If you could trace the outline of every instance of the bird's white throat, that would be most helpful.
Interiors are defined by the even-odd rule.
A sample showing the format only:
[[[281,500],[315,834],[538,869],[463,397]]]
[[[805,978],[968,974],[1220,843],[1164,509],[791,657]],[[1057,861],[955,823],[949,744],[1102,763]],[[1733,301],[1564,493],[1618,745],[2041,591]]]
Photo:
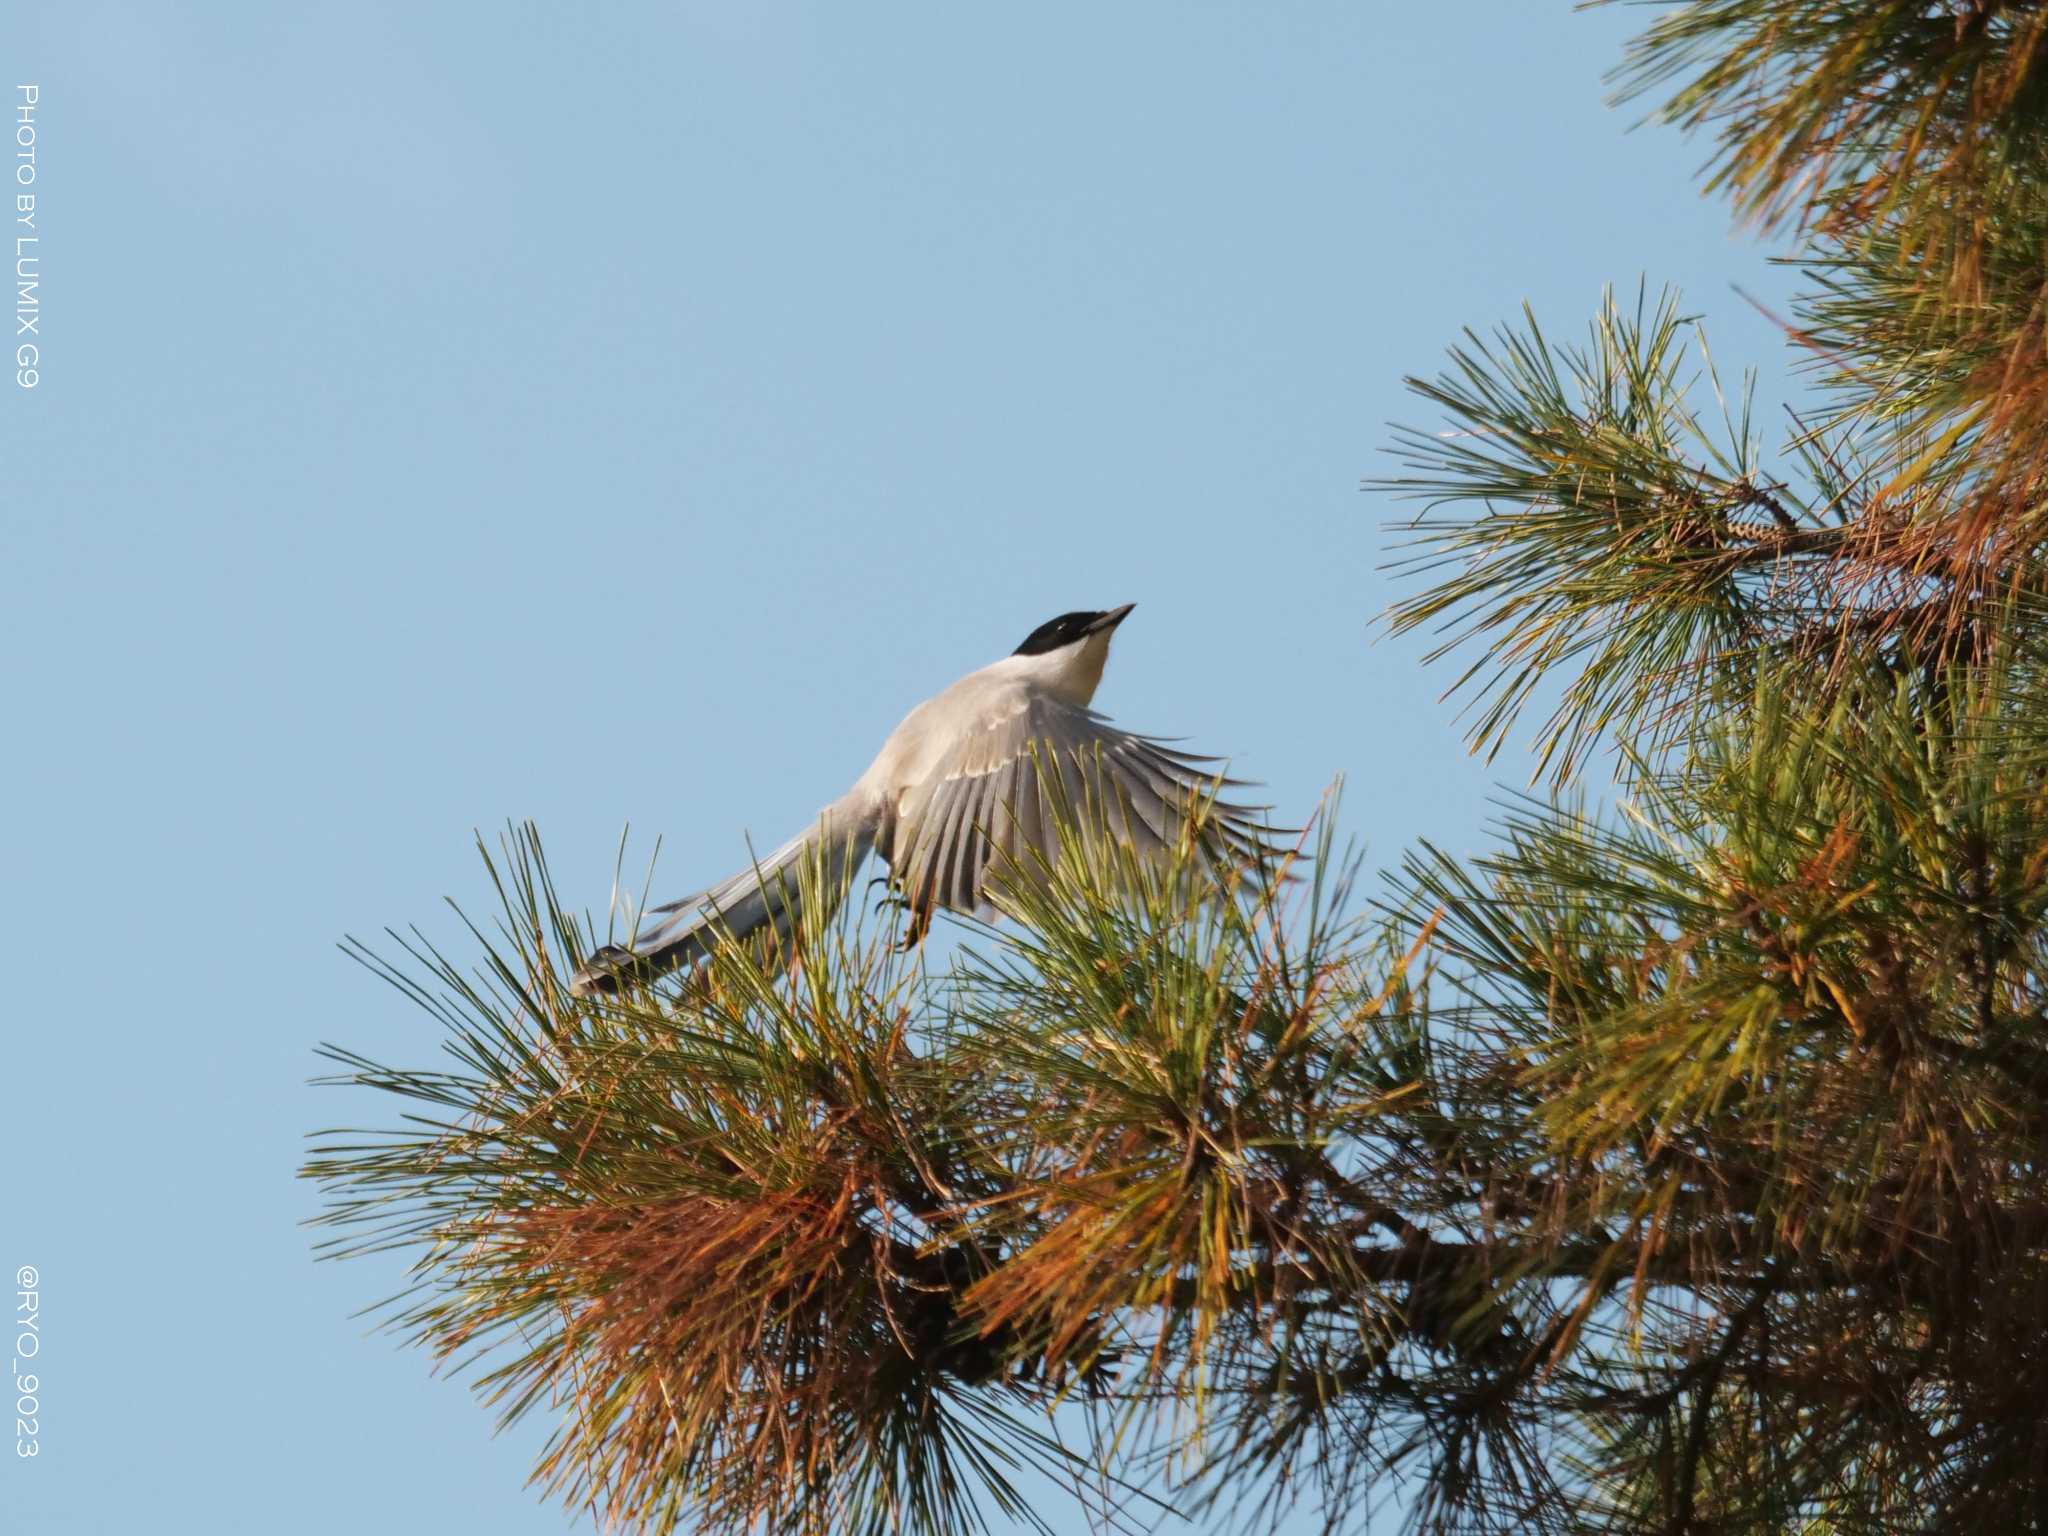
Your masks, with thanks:
[[[1031,682],[1064,703],[1084,707],[1090,704],[1102,680],[1113,632],[1105,629],[1074,643],[1040,655],[1009,657],[997,665]]]

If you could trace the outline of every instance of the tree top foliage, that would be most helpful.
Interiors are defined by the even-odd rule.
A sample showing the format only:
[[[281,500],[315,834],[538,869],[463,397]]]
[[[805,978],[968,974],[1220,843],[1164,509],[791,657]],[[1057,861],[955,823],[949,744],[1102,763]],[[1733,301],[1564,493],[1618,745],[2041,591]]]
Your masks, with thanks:
[[[1105,1527],[1149,1525],[1165,1506],[1251,1528],[1301,1504],[1354,1531],[1391,1499],[1427,1531],[2048,1531],[2048,952],[2048,712],[2042,474],[2048,459],[2048,4],[1696,0],[1661,7],[1618,71],[1620,90],[1714,143],[1708,179],[1743,215],[1795,239],[1804,292],[1785,332],[1811,387],[1768,429],[1674,294],[1606,300],[1581,339],[1561,343],[1533,317],[1463,339],[1415,392],[1439,418],[1400,435],[1407,593],[1393,627],[1441,626],[1486,751],[1513,737],[1532,698],[1560,699],[1534,736],[1545,792],[1504,802],[1494,853],[1464,862],[1421,843],[1373,880],[1340,852],[1327,806],[1285,877],[1215,891],[1195,833],[1161,865],[1079,836],[1001,927],[973,929],[948,968],[895,948],[893,919],[859,910],[774,952],[726,942],[694,976],[584,1000],[565,984],[600,936],[563,911],[530,828],[490,855],[504,912],[451,951],[409,934],[360,956],[441,1023],[450,1061],[437,1071],[390,1068],[331,1047],[342,1081],[404,1102],[397,1128],[323,1133],[305,1169],[327,1189],[331,1253],[405,1248],[417,1283],[386,1314],[512,1417],[558,1415],[537,1477],[568,1503],[631,1530],[971,1531],[998,1517],[1046,1528],[1032,1479],[1053,1476]],[[1595,810],[1582,778],[1613,765],[1621,799]]]

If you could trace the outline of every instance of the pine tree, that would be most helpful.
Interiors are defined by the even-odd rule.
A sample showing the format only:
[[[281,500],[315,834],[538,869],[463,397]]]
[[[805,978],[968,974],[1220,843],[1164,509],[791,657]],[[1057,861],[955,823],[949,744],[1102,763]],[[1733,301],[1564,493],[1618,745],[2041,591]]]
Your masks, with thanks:
[[[1464,864],[1423,845],[1371,886],[1339,853],[1327,816],[1288,875],[1216,894],[1192,854],[1149,868],[1077,839],[1015,921],[974,933],[947,970],[894,948],[890,921],[860,911],[774,955],[727,943],[694,978],[584,1001],[563,983],[598,937],[562,912],[530,828],[493,859],[505,915],[467,940],[481,965],[411,940],[371,964],[446,1025],[449,1070],[391,1070],[335,1049],[342,1076],[410,1102],[400,1130],[325,1134],[306,1166],[328,1189],[333,1252],[409,1246],[418,1278],[391,1320],[440,1356],[470,1360],[504,1416],[562,1406],[539,1477],[564,1500],[640,1530],[943,1531],[1042,1517],[1012,1481],[1025,1465],[1061,1476],[1096,1514],[1142,1517],[1154,1495],[1250,1527],[1301,1500],[1353,1530],[1396,1489],[1423,1530],[1824,1533],[2048,1530],[2048,670],[2048,7],[2033,0],[1691,0],[1665,8],[1626,59],[1620,84],[1716,144],[1709,177],[1743,215],[1796,238],[1804,295],[1785,329],[1812,386],[1774,448],[1675,296],[1607,302],[1575,345],[1523,323],[1464,343],[1415,391],[1445,419],[1403,436],[1412,591],[1393,624],[1447,623],[1477,699],[1475,746],[1496,750],[1548,678],[1563,700],[1534,736],[1550,792],[1510,806],[1491,857]],[[1613,809],[1588,808],[1593,766],[1619,784]]]

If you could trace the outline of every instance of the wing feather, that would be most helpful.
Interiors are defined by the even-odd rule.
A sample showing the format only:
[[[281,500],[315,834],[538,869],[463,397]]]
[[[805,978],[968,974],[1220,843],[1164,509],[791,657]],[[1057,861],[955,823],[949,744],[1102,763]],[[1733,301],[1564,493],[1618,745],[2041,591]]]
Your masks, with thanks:
[[[959,815],[950,828],[950,844],[946,857],[946,905],[955,910],[971,911],[977,902],[981,866],[986,864],[985,838],[981,829],[985,825],[982,804],[992,776],[991,772],[964,778],[956,798],[960,801]]]
[[[898,883],[922,913],[940,905],[961,911],[988,910],[992,872],[999,878],[1006,867],[1027,878],[1040,860],[1055,861],[1058,824],[1048,805],[1048,788],[1066,802],[1068,816],[1099,815],[1109,833],[1149,855],[1174,845],[1190,807],[1213,796],[1219,780],[1205,765],[1216,760],[1177,751],[1154,738],[1120,730],[1097,713],[1034,694],[958,743],[923,783],[910,786],[900,795],[893,846],[905,856],[892,862]],[[1274,855],[1253,808],[1211,799],[1207,827],[1212,853],[1234,862],[1266,859]],[[1057,774],[1057,788],[1040,782],[1048,772]]]
[[[931,869],[929,882],[932,902],[940,906],[953,907],[955,895],[951,877],[954,860],[960,845],[962,824],[971,796],[972,778],[957,776],[948,779],[933,806],[937,813],[930,856]]]

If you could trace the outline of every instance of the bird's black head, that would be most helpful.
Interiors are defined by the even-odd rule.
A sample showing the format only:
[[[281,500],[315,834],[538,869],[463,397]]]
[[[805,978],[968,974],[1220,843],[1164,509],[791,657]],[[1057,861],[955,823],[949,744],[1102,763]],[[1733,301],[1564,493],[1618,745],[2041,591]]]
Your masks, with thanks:
[[[1119,608],[1105,611],[1079,611],[1063,614],[1037,627],[1012,654],[1021,656],[1039,655],[1054,651],[1102,631],[1113,629],[1136,605],[1126,604]]]

